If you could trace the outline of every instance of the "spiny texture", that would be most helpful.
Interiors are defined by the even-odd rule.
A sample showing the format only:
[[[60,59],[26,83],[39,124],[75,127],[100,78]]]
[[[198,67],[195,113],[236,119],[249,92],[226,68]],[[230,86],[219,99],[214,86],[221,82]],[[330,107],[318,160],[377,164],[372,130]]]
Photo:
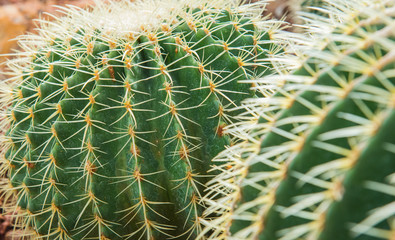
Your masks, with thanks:
[[[33,230],[35,239],[194,239],[201,230],[204,204],[200,201],[205,182],[211,177],[208,173],[212,158],[230,143],[230,137],[223,134],[223,127],[233,122],[233,113],[228,110],[238,106],[243,98],[268,94],[264,91],[250,90],[251,85],[238,81],[258,78],[268,73],[267,56],[278,50],[269,40],[275,29],[273,23],[264,23],[260,16],[263,4],[238,7],[236,3],[220,1],[181,2],[172,0],[129,3],[125,1],[99,5],[92,12],[75,9],[63,9],[68,16],[53,23],[45,23],[38,36],[31,36],[20,42],[25,52],[11,65],[15,70],[15,76],[7,81],[16,87],[10,91],[12,97],[4,97],[2,105],[12,104],[1,126],[9,126],[6,140],[3,144],[2,175],[6,174],[10,181],[7,189],[3,189],[10,198],[15,194],[18,208],[10,206],[10,211],[17,211],[19,224]]]
[[[262,83],[280,83],[273,97],[248,100],[250,110],[258,120],[234,125],[229,131],[243,140],[219,155],[218,161],[223,162],[222,173],[211,182],[211,191],[206,200],[212,205],[207,212],[223,212],[222,216],[207,223],[206,232],[212,231],[211,239],[235,239],[286,240],[307,239],[312,240],[395,239],[395,106],[395,1],[351,1],[352,8],[345,14],[337,16],[340,20],[332,33],[321,37],[326,44],[322,50],[311,50],[305,53],[310,57],[293,74],[262,78]],[[210,196],[224,195],[220,200],[212,201]],[[338,8],[345,7],[338,2]]]
[[[335,18],[340,14],[346,12],[351,8],[353,8],[354,1],[332,0],[289,0],[288,4],[293,22],[302,26],[302,29],[295,28],[298,30],[310,31],[313,26],[311,20],[321,19],[319,22],[313,20],[313,23],[319,23],[318,29],[327,25],[322,23],[324,23],[336,21],[340,20]],[[367,1],[363,4],[369,4]],[[307,24],[307,27],[302,25]],[[332,27],[329,24],[328,27]],[[324,27],[321,31],[324,31]]]

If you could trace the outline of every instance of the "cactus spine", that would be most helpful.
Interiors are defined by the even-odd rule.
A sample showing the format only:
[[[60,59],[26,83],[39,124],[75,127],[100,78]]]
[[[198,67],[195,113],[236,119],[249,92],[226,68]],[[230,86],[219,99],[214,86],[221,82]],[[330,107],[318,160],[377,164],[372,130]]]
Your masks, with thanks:
[[[242,141],[219,155],[217,161],[223,162],[222,171],[211,183],[211,191],[207,196],[210,206],[208,212],[223,212],[222,216],[209,222],[205,231],[213,233],[210,239],[258,239],[265,240],[278,239],[282,240],[305,239],[333,240],[370,239],[393,239],[395,235],[395,180],[395,74],[395,6],[394,1],[365,1],[331,2],[339,9],[348,9],[345,14],[339,15],[331,23],[338,22],[332,33],[320,36],[325,45],[322,49],[311,49],[306,52],[307,58],[298,69],[290,74],[263,78],[261,82],[280,83],[273,97],[248,100],[250,110],[253,114],[255,123],[247,122],[238,124],[229,130]],[[215,201],[210,200],[211,193],[216,196],[222,192],[223,197]],[[316,19],[314,26],[325,24]]]
[[[8,85],[12,85],[11,98],[3,96],[2,106],[11,105],[1,126],[9,125],[6,139],[3,143],[2,175],[6,174],[10,180],[8,187],[3,189],[8,197],[15,197],[18,213],[19,224],[34,230],[34,239],[194,239],[201,231],[204,205],[200,200],[205,182],[210,178],[208,172],[212,158],[230,143],[230,137],[223,134],[223,127],[234,121],[230,108],[238,107],[243,98],[264,95],[265,91],[252,91],[249,85],[238,81],[258,78],[268,73],[267,56],[278,51],[269,39],[275,30],[270,22],[264,23],[260,16],[262,3],[243,7],[232,1],[201,1],[197,3],[170,0],[129,3],[123,1],[98,5],[92,12],[73,8],[64,10],[68,15],[54,23],[44,22],[39,34],[20,42],[25,52],[9,66],[14,69],[14,76],[8,80]]]

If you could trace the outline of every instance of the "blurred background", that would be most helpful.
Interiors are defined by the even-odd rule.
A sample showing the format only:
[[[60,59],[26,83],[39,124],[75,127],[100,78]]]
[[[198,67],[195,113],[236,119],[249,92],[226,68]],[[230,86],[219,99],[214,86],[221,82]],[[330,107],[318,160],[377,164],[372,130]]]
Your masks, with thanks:
[[[94,4],[94,0],[0,0],[0,80],[7,78],[1,73],[5,66],[4,62],[9,58],[3,55],[8,54],[18,49],[17,41],[14,39],[18,36],[29,32],[34,34],[35,30],[38,25],[34,19],[40,18],[49,19],[54,18],[50,15],[57,16],[61,15],[57,10],[56,6],[74,5],[83,8],[87,8],[93,4]],[[18,230],[12,231],[11,223],[13,220],[13,216],[2,214],[2,200],[0,195],[0,240],[18,240]],[[291,0],[272,0],[263,14],[280,19],[288,12],[287,2]],[[255,2],[261,0],[249,0],[246,2]],[[5,180],[0,178],[0,181]]]

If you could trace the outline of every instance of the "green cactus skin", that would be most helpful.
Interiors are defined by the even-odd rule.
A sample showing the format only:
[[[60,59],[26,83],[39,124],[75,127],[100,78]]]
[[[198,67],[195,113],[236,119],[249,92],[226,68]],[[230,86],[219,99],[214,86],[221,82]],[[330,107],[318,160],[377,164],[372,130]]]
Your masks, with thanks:
[[[244,127],[246,131],[240,134],[242,123],[231,129],[238,136],[245,137],[244,141],[218,155],[218,161],[225,161],[221,174],[210,183],[211,191],[208,195],[219,192],[227,193],[222,199],[212,202],[208,212],[223,212],[223,216],[210,222],[204,232],[212,231],[211,239],[229,239],[292,240],[296,239],[329,240],[337,239],[346,240],[356,239],[361,240],[393,239],[395,235],[395,127],[395,47],[395,1],[351,1],[354,9],[341,19],[332,33],[325,36],[326,46],[321,50],[310,50],[308,59],[293,74],[271,78],[263,78],[262,82],[284,82],[272,97],[250,101],[250,108],[260,117],[254,126]]]
[[[136,9],[145,3],[124,3],[101,4],[97,9],[111,9],[89,12],[76,9],[66,10],[69,16],[42,29],[37,44],[31,36],[25,49],[30,50],[31,58],[17,65],[16,84],[8,113],[10,124],[7,135],[8,142],[5,147],[2,171],[10,180],[8,192],[16,194],[20,224],[35,230],[33,239],[194,239],[201,230],[204,206],[200,199],[206,182],[210,177],[208,172],[213,157],[231,143],[230,137],[222,134],[222,128],[234,121],[233,116],[238,112],[229,112],[230,108],[240,106],[241,99],[266,94],[249,89],[252,85],[238,82],[258,78],[270,72],[265,59],[277,50],[269,39],[274,29],[263,27],[258,4],[247,7],[237,7],[236,3],[199,1],[200,8],[175,1],[164,2],[168,11],[174,11],[169,18],[141,26],[135,31],[120,32],[116,29],[101,27],[100,22],[109,18],[93,15],[106,14],[119,15],[119,8]],[[147,18],[156,18],[156,12],[151,9],[152,16],[139,16]],[[160,4],[158,0],[145,4]]]

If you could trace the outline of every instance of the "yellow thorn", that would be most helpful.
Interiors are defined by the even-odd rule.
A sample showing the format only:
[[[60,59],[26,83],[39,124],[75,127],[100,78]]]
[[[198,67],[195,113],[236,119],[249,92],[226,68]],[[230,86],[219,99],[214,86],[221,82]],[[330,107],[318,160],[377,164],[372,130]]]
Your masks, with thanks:
[[[29,192],[30,191],[26,184],[23,182],[22,182],[21,186],[24,191]]]
[[[94,172],[96,172],[96,166],[88,160],[85,165],[85,169],[88,173],[89,175],[93,175]]]
[[[62,114],[62,108],[60,104],[58,103],[56,106],[56,111],[58,114]]]
[[[53,72],[53,68],[54,68],[53,64],[49,64],[49,68],[48,71],[51,75]]]
[[[211,34],[210,30],[208,28],[204,27],[204,29],[203,29],[206,34],[206,35],[210,36]]]
[[[110,240],[112,239],[105,237],[107,236],[102,235],[104,234],[102,232],[101,235],[100,240]]]
[[[34,67],[32,66],[30,70],[31,70],[30,75],[29,73],[30,77],[34,77]]]
[[[166,32],[170,32],[171,30],[169,25],[165,23],[164,22],[161,26],[162,31]]]
[[[96,68],[94,71],[94,79],[97,81],[100,79],[99,72]]]
[[[355,81],[351,81],[353,82],[347,83],[349,84],[344,87],[342,92],[341,92],[339,97],[343,99],[345,99],[352,90],[355,84]]]
[[[56,184],[56,180],[52,178],[49,178],[49,182],[51,186],[55,186]]]
[[[130,151],[134,157],[140,156],[140,152],[141,153],[139,148],[134,144],[131,144]]]
[[[128,132],[128,133],[131,137],[135,137],[136,135],[132,125],[129,125]]]
[[[146,27],[143,25],[142,26],[141,24],[140,29],[142,32],[147,32],[148,31]]]
[[[229,47],[227,43],[225,42],[223,42],[223,47],[225,51],[229,51]]]
[[[19,89],[18,88],[17,93],[18,98],[23,99],[24,98],[23,93],[21,89]]]
[[[76,69],[79,69],[81,62],[81,58],[77,58],[79,59],[76,59],[75,64]]]
[[[85,122],[86,122],[88,126],[92,126],[92,122],[90,116],[88,115],[87,114],[85,118]]]
[[[127,34],[127,36],[128,40],[132,41],[136,39],[135,38],[134,33],[131,32]]]
[[[63,91],[66,92],[68,91],[68,84],[66,80],[67,79],[65,79],[62,85],[63,87]]]
[[[110,48],[111,49],[115,49],[116,47],[116,43],[110,40],[108,43]]]
[[[166,91],[168,95],[170,95],[172,90],[172,87],[170,83],[166,81],[164,84],[165,86],[165,91]]]
[[[170,112],[173,116],[177,114],[176,106],[172,103],[170,103],[169,109],[170,107]]]
[[[239,57],[238,56],[237,60],[239,67],[243,67],[245,64],[241,58]]]
[[[134,49],[133,48],[128,42],[125,46],[125,53],[129,55],[132,53]]]
[[[177,130],[177,134],[176,137],[178,140],[182,140],[184,136],[183,132],[181,130]]]
[[[90,142],[89,140],[86,147],[87,148],[89,152],[93,153],[94,151],[94,149],[91,143]]]
[[[89,101],[92,106],[95,102],[95,99],[93,95],[91,93],[89,96]]]
[[[161,51],[159,47],[156,46],[154,49],[155,52],[157,56],[160,56],[161,55]]]
[[[189,155],[189,148],[188,150],[187,146],[184,145],[180,147],[179,152],[180,159],[186,159]]]
[[[131,92],[132,88],[131,90],[131,86],[130,83],[126,81],[125,83],[125,87],[127,90],[127,91]]]
[[[178,37],[175,37],[175,41],[177,45],[182,45],[182,41],[180,37],[176,36]]]
[[[15,169],[16,166],[13,164],[8,160],[7,159],[7,164],[9,169]],[[9,187],[12,188],[13,188],[13,187],[9,181]]]
[[[106,55],[104,54],[102,57],[102,65],[106,65],[108,63],[108,59]]]
[[[197,204],[199,201],[199,197],[195,194],[193,194],[191,200],[192,203]],[[197,220],[200,218],[195,219]]]
[[[129,100],[124,103],[124,107],[128,110],[132,111],[133,110],[132,105]]]
[[[15,114],[15,112],[13,111],[11,111],[11,117],[13,121],[17,121]]]
[[[95,201],[95,196],[92,190],[89,190],[88,195],[91,200]],[[96,219],[97,214],[95,217]]]
[[[38,85],[37,89],[36,87],[37,95],[41,100],[42,95],[40,87]]]
[[[220,137],[223,137],[224,135],[224,129],[226,126],[226,124],[222,124],[218,126],[216,130],[216,134]]]
[[[305,143],[306,137],[304,136],[299,136],[294,142],[294,144],[293,144],[291,149],[292,151],[297,153],[301,151],[303,148]]]
[[[163,75],[166,75],[166,65],[165,67],[162,63],[160,66],[160,70]]]
[[[257,46],[258,42],[258,40],[256,36],[253,36],[253,45],[256,46]]]
[[[191,48],[187,47],[189,46],[185,46],[184,45],[183,50],[189,54],[191,54],[192,53]]]
[[[55,138],[57,137],[57,133],[54,125],[52,125],[51,130],[51,132]]]
[[[188,21],[187,24],[192,31],[196,31],[196,24],[192,21]]]
[[[52,51],[50,49],[46,54],[46,58],[49,59]]]
[[[29,113],[29,118],[35,119],[34,118],[34,112],[32,108],[30,108],[28,109]]]
[[[33,163],[29,162],[26,158],[25,156],[23,159],[23,161],[25,166],[30,169],[34,167],[36,165]]]
[[[209,88],[212,93],[215,92],[216,85],[210,80],[209,83],[210,87]]]
[[[347,158],[348,162],[347,160],[348,163],[346,167],[348,167],[350,169],[357,163],[361,153],[361,149],[357,147],[352,148],[350,154],[348,154]]]
[[[284,109],[288,109],[294,104],[295,100],[294,96],[290,95],[292,96],[289,96],[285,99],[284,100],[282,104],[282,108]]]
[[[281,165],[279,170],[281,174],[280,177],[280,179],[284,180],[285,179],[288,177],[288,164],[290,163],[286,163],[285,161],[285,163]]]
[[[240,27],[239,27],[237,22],[233,23],[233,25],[236,31],[239,31]]]
[[[205,71],[203,64],[199,64],[199,70],[202,75]]]
[[[344,192],[344,188],[342,182],[339,180],[334,180],[336,181],[331,184],[333,184],[331,188],[329,190],[330,198],[334,200],[335,201],[340,201],[342,199]]]
[[[156,43],[158,39],[156,35],[157,34],[151,33],[150,32],[147,36],[149,40],[153,43]]]
[[[87,50],[86,51],[88,55],[91,55],[93,52],[94,46],[94,42],[91,42],[87,44]]]
[[[26,143],[27,142],[30,146],[31,142],[31,141],[27,133],[25,136]]]
[[[126,59],[125,62],[126,68],[130,70],[132,68],[131,59]]]
[[[133,174],[133,176],[135,179],[139,181],[143,179],[143,177],[139,170],[137,169],[136,169]]]
[[[71,47],[72,46],[68,45],[67,46],[65,53],[66,56],[70,56],[71,54]]]
[[[51,153],[49,156],[51,163],[52,163],[56,166],[57,165],[56,160],[53,154]]]

